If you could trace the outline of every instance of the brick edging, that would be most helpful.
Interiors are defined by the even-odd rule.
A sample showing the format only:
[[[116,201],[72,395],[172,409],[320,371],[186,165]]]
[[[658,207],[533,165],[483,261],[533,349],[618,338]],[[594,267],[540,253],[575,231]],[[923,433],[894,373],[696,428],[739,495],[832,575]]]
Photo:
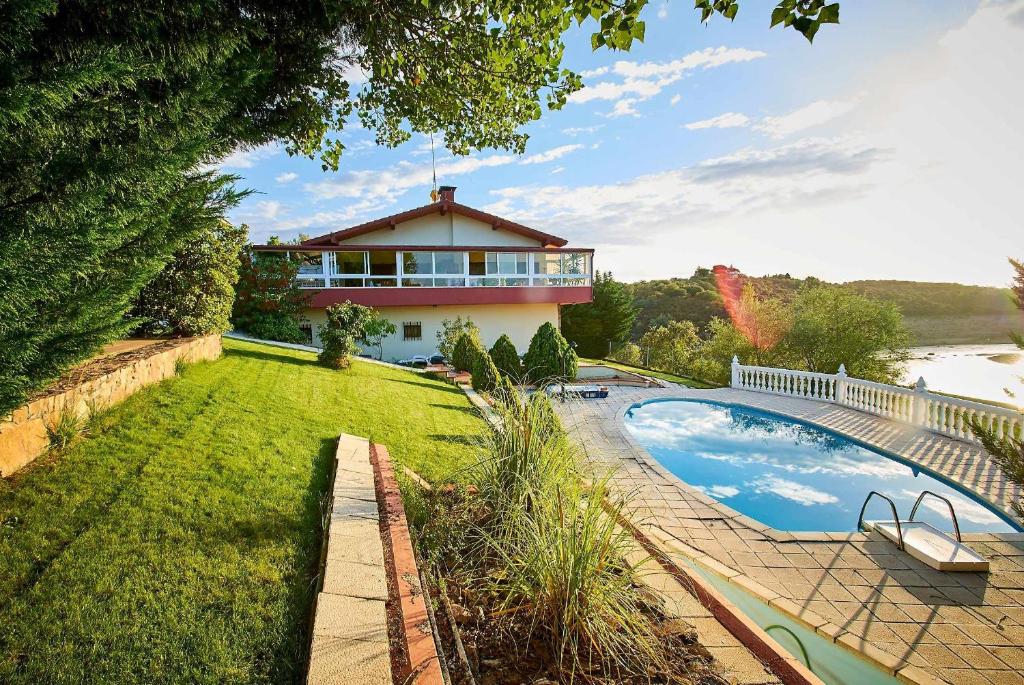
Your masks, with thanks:
[[[397,685],[443,685],[437,649],[424,598],[408,525],[394,469],[385,445],[370,443],[370,459],[374,472],[380,516],[381,537],[384,544],[389,591],[388,607],[389,621],[389,634],[393,632],[392,639],[393,682]]]
[[[654,541],[623,516],[617,515],[619,523],[625,527],[652,558],[694,596],[714,617],[723,626],[745,647],[760,660],[786,685],[823,685],[822,681],[811,671],[775,643],[767,633],[745,615],[720,593],[701,578],[689,572],[671,560]]]

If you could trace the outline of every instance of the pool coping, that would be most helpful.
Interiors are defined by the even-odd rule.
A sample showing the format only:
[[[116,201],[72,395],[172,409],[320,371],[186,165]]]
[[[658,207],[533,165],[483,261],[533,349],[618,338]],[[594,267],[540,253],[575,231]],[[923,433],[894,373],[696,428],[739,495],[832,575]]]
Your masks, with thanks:
[[[816,428],[830,434],[844,438],[863,448],[880,453],[887,458],[918,468],[938,480],[951,485],[958,490],[970,490],[972,497],[999,511],[1002,518],[1012,525],[1013,512],[1000,503],[964,484],[954,482],[947,476],[883,447],[875,445],[811,419],[801,418],[738,401],[729,401],[679,396],[663,396],[620,407],[616,412],[616,418],[626,429],[623,435],[647,457],[647,465],[664,477],[676,481],[710,508],[717,510],[746,527],[764,534],[777,542],[821,542],[866,539],[870,536],[862,532],[788,531],[776,529],[732,508],[688,483],[665,468],[633,435],[626,425],[626,416],[632,409],[649,404],[673,401],[696,402],[721,406],[739,406],[775,416],[793,422]],[[1024,531],[1004,533],[991,532],[973,533],[962,533],[963,542],[979,542],[994,539],[1006,542],[1024,542]]]

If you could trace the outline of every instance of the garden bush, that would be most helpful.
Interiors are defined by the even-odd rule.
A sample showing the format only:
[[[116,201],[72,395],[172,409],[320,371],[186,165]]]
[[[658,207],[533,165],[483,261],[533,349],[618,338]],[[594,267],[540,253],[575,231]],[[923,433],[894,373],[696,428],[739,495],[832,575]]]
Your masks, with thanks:
[[[479,330],[470,317],[458,316],[454,319],[444,318],[441,323],[441,329],[437,332],[438,352],[451,363],[455,353],[455,349],[460,338],[465,334],[479,342]]]
[[[295,279],[299,266],[297,258],[288,259],[283,252],[255,252],[249,247],[242,251],[239,263],[239,278],[232,315],[232,321],[236,327],[257,338],[292,343],[306,342],[306,336],[299,327],[311,294],[300,288]]]
[[[320,337],[323,349],[317,358],[321,364],[330,368],[343,369],[350,365],[352,355],[359,351],[355,341],[362,337],[364,323],[372,316],[372,309],[347,301],[346,302],[329,306],[326,311],[327,322],[320,328]]]
[[[514,345],[511,339],[507,334],[503,334],[496,340],[489,353],[495,365],[500,372],[511,379],[518,381],[522,376],[522,362]]]
[[[472,333],[466,332],[462,332],[459,336],[453,348],[449,362],[456,370],[472,372],[473,366],[476,356],[476,349],[480,346],[477,338]]]
[[[489,353],[481,346],[476,347],[471,371],[472,377],[472,385],[473,389],[479,392],[492,392],[497,388],[502,376],[493,361]]]
[[[150,335],[175,335],[194,336],[226,331],[231,327],[230,319],[235,298],[235,286],[240,276],[240,254],[247,236],[247,226],[236,227],[226,221],[217,221],[175,253],[173,260],[139,293],[130,316],[141,320],[138,331]]]
[[[530,380],[538,384],[554,380],[574,380],[578,371],[578,357],[567,341],[553,324],[546,322],[538,328],[531,341],[524,360],[526,374]]]

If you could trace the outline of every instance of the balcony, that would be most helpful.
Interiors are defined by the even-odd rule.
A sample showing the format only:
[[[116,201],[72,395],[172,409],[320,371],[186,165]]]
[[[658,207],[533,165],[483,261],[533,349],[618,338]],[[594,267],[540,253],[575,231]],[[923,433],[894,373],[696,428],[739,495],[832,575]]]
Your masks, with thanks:
[[[314,290],[311,306],[320,307],[347,300],[370,306],[389,306],[435,304],[491,304],[546,303],[570,304],[590,301],[592,280],[592,251],[553,249],[542,250],[429,248],[422,250],[369,249],[363,250],[339,249],[320,251],[276,248],[276,252],[298,258],[300,263],[296,279],[302,288]]]
[[[588,252],[550,251],[532,252],[466,251],[406,251],[368,250],[364,251],[295,251],[289,253],[298,257],[301,263],[296,278],[302,288],[316,289],[351,288],[452,288],[475,287],[590,287],[592,254]]]

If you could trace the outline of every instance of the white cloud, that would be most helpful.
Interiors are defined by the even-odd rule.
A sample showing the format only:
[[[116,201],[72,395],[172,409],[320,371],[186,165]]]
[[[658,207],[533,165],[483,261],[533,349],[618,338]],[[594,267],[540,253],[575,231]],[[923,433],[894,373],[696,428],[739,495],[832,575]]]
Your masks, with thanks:
[[[282,203],[275,200],[269,200],[267,201],[261,201],[257,203],[256,207],[259,214],[264,220],[274,220],[282,213],[283,209]]]
[[[565,167],[564,166],[560,166],[551,170],[551,175],[561,173],[565,171]]]
[[[760,122],[754,125],[755,129],[774,138],[781,138],[828,122],[850,112],[856,106],[856,100],[842,100],[838,101],[818,100],[782,116],[771,116],[763,118]]]
[[[680,80],[689,72],[699,69],[710,69],[732,63],[745,62],[767,56],[764,52],[739,48],[721,47],[692,52],[681,58],[665,62],[643,62],[620,60],[610,67],[603,67],[583,73],[584,77],[591,77],[611,75],[621,77],[621,81],[602,81],[586,87],[570,96],[570,102],[583,103],[599,100],[621,101],[625,98],[631,98],[635,101],[645,100],[658,94],[667,86]],[[632,107],[631,103],[623,108]]]
[[[298,178],[298,174],[294,172],[286,172],[276,176],[275,181],[282,184],[290,183],[294,181]]]
[[[794,481],[773,476],[765,476],[747,484],[760,494],[769,494],[798,503],[805,506],[833,504],[839,501],[834,495]]]
[[[694,486],[699,490],[715,498],[722,499],[732,497],[740,493],[740,489],[734,486],[724,485],[714,485],[710,486]]]
[[[668,18],[669,14],[668,9],[668,3],[666,2],[659,7],[657,14],[658,19],[664,19]]]
[[[237,150],[221,160],[218,165],[221,169],[245,169],[254,167],[259,161],[267,158],[275,154],[278,150],[279,146],[275,143],[270,144],[247,150]]]
[[[675,94],[670,100],[670,106],[674,106],[678,104],[681,100],[682,96],[678,94]]]
[[[604,115],[610,118],[615,118],[625,116],[639,116],[639,112],[636,110],[635,106],[638,101],[636,98],[624,98],[616,102],[612,110]]]
[[[582,144],[567,144],[538,153],[524,157],[518,162],[524,165],[544,163],[552,161],[560,158],[584,147]]]
[[[596,124],[598,125],[574,127],[570,127],[562,129],[562,133],[566,135],[575,137],[575,136],[594,133],[603,128],[604,128],[604,124]]]
[[[693,122],[685,124],[685,128],[691,130],[696,130],[712,128],[724,128],[747,127],[750,123],[750,118],[743,114],[733,112],[729,112],[707,119]]]

